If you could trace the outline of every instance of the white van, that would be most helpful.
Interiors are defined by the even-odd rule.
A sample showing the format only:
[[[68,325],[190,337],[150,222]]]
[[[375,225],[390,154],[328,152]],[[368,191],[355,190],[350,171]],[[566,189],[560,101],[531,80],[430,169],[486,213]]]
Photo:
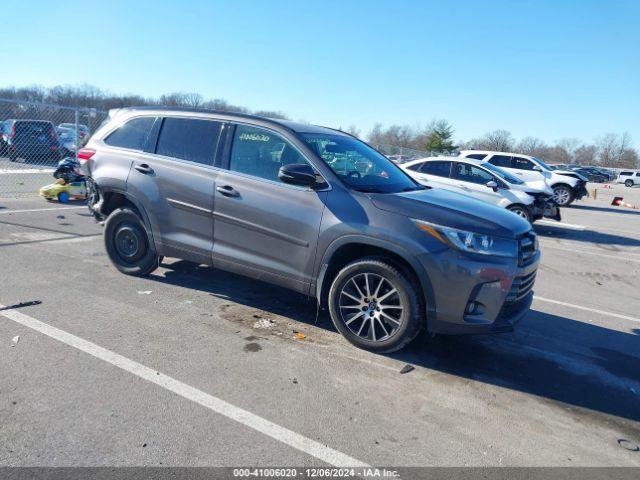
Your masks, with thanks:
[[[428,157],[404,163],[401,167],[411,176],[420,183],[424,185],[448,190],[463,194],[507,209],[532,222],[543,217],[560,220],[559,208],[553,199],[554,191],[542,181],[538,186],[533,186],[508,173],[504,170],[491,164],[477,160],[457,157]]]

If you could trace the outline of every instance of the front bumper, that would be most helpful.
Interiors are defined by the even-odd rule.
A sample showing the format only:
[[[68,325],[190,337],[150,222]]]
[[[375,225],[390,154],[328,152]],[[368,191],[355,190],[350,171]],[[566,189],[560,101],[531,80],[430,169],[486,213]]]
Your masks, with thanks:
[[[574,190],[574,196],[575,200],[579,200],[588,195],[588,192],[586,186],[586,182],[580,181],[573,190]]]
[[[561,220],[560,209],[552,197],[537,197],[530,207],[531,216],[533,221],[543,218],[548,218],[559,221]]]
[[[427,298],[428,307],[427,330],[432,333],[443,334],[478,334],[508,332],[528,313],[533,299],[533,288],[540,256],[539,251],[535,250],[525,262],[509,258],[473,256],[452,250],[448,250],[439,254],[426,255],[420,259],[429,275],[431,283],[432,298]]]

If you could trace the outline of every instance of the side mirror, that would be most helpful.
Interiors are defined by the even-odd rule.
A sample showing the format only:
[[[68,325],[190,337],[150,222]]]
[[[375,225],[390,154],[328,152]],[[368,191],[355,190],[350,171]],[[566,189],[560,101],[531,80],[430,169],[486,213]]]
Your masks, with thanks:
[[[498,183],[495,181],[490,181],[486,183],[486,187],[491,188],[494,192],[498,190]]]
[[[317,182],[315,173],[311,166],[307,164],[289,164],[280,167],[278,174],[278,178],[284,183],[295,185],[310,187],[313,187]]]

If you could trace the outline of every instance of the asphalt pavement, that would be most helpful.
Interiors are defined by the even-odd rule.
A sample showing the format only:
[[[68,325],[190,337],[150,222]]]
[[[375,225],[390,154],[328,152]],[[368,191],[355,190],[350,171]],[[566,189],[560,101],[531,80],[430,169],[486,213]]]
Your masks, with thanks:
[[[0,466],[243,466],[326,465],[353,462],[382,466],[640,466],[640,295],[640,210],[609,206],[614,194],[640,206],[640,188],[598,188],[597,199],[585,199],[562,211],[563,220],[537,223],[542,253],[533,309],[513,333],[489,336],[420,338],[405,351],[391,355],[377,355],[354,348],[335,331],[326,313],[317,314],[313,300],[251,279],[169,258],[148,278],[127,277],[111,267],[104,250],[100,227],[81,205],[49,203],[37,198],[0,199],[0,270],[0,391]],[[399,373],[407,363],[416,368],[408,373]]]

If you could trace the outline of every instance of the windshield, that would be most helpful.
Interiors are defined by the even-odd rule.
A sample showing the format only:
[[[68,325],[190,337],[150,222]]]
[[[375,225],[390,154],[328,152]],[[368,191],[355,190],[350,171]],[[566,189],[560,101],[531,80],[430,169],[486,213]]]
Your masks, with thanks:
[[[544,169],[548,171],[552,171],[553,169],[548,165],[544,162],[536,157],[532,157],[534,160],[536,162]]]
[[[494,173],[504,180],[511,184],[520,185],[524,183],[523,181],[511,175],[501,168],[489,163],[483,163],[482,166],[487,169]]]
[[[381,193],[395,193],[421,189],[425,188],[415,182],[391,161],[363,142],[349,136],[341,135],[310,133],[302,133],[301,136],[308,145],[347,185],[357,191]]]

